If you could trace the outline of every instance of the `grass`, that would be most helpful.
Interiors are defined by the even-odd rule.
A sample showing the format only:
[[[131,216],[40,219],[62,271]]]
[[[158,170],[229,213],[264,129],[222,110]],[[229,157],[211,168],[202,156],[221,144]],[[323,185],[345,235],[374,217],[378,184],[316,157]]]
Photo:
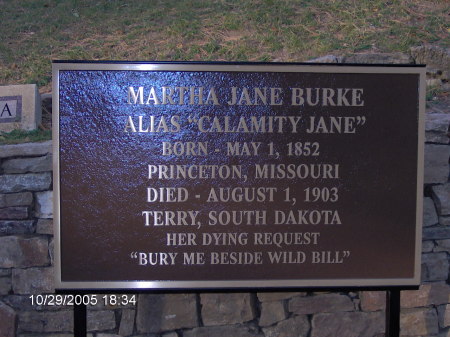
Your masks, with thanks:
[[[450,47],[450,27],[448,17],[450,6],[448,0],[285,0],[162,0],[140,1],[108,0],[0,0],[0,85],[34,83],[38,84],[41,92],[49,92],[51,88],[51,59],[78,60],[150,60],[173,61],[185,60],[198,61],[303,61],[328,54],[342,55],[363,52],[407,52],[410,47],[430,43]],[[8,133],[0,133],[0,144],[51,139],[51,132],[38,130],[33,132],[15,131]],[[427,97],[430,102],[439,93],[439,88],[428,88]]]
[[[439,44],[449,48],[450,26],[448,20],[450,5],[447,0],[393,0],[389,1],[373,0],[252,0],[248,1],[228,0],[164,0],[140,1],[106,0],[91,1],[83,0],[0,0],[1,9],[0,16],[0,84],[37,83],[42,91],[51,91],[51,59],[130,60],[140,60],[249,61],[301,61],[331,53],[343,55],[358,52],[406,52],[410,47],[427,43]]]
[[[52,135],[51,130],[41,130],[36,130],[30,131],[18,130],[14,130],[8,133],[0,132],[0,144],[14,144],[30,142],[40,142],[50,140]]]
[[[434,85],[432,86],[428,86],[426,92],[426,101],[428,102],[433,100],[437,97],[442,93],[442,90],[440,86]]]

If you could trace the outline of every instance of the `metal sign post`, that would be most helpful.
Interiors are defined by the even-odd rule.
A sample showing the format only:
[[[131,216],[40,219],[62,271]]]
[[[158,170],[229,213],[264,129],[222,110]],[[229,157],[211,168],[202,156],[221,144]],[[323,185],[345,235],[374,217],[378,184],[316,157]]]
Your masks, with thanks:
[[[386,336],[391,337],[400,337],[400,313],[401,309],[400,302],[400,289],[386,290]]]
[[[87,308],[85,304],[75,304],[73,308],[74,320],[74,336],[77,337],[86,337],[87,333]]]

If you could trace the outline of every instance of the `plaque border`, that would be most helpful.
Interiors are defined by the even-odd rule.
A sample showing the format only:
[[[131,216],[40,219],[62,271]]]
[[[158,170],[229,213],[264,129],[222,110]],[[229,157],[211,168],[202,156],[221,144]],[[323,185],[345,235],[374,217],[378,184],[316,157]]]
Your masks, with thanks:
[[[382,289],[398,287],[412,289],[420,286],[421,276],[422,231],[424,164],[424,124],[425,116],[426,70],[425,65],[381,65],[296,63],[232,62],[137,62],[115,61],[75,61],[53,60],[52,65],[52,80],[53,102],[52,106],[53,170],[53,194],[55,253],[54,259],[55,273],[55,290],[84,289],[98,290],[102,289],[117,290],[183,290],[194,291],[202,289],[208,290],[223,289],[228,290],[251,289],[320,289]],[[386,74],[412,74],[419,75],[418,112],[417,177],[416,208],[416,231],[414,276],[410,278],[345,279],[297,279],[227,280],[207,281],[203,280],[185,281],[172,281],[168,280],[154,281],[62,281],[61,276],[60,198],[59,151],[59,72],[63,70],[88,71],[190,71],[213,72],[221,71],[234,72],[294,72],[325,73]]]

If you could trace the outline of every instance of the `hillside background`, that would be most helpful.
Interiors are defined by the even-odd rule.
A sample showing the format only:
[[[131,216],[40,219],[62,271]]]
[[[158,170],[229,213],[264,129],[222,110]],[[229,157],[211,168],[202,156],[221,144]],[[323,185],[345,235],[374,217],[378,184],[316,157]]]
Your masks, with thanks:
[[[298,62],[329,54],[344,55],[355,53],[394,52],[406,52],[411,47],[426,44],[450,47],[450,2],[446,0],[419,1],[415,0],[370,1],[342,0],[262,0],[242,1],[234,0],[212,1],[198,0],[130,1],[108,0],[89,1],[75,0],[1,0],[0,5],[0,85],[13,84],[37,83],[41,92],[51,92],[51,60],[127,60],[150,61],[266,61]]]

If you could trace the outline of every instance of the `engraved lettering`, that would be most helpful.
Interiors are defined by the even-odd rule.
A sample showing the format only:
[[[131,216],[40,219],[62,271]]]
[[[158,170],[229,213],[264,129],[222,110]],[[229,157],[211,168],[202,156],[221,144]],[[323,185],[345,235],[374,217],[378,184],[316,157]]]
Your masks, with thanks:
[[[175,87],[165,86],[158,88],[153,86],[148,89],[141,86],[136,89],[130,85],[127,90],[127,104],[152,105],[156,106],[161,105],[219,105],[219,101],[216,92],[214,88],[205,89],[204,87],[184,86]]]
[[[329,164],[325,163],[323,164],[273,164],[255,164],[255,179],[306,179],[310,178],[315,179],[340,179],[339,168],[339,164]]]
[[[4,115],[8,114],[7,115],[7,117],[12,117],[12,114],[10,109],[7,103],[6,102],[1,112],[0,117],[1,118],[3,117],[4,119]]]
[[[167,142],[162,142],[162,153],[165,157],[166,155],[185,156],[208,156],[208,142],[173,142],[175,143]]]
[[[363,88],[291,88],[291,106],[296,106],[351,106],[355,107],[360,106],[364,106],[364,101],[362,98],[363,92]]]

